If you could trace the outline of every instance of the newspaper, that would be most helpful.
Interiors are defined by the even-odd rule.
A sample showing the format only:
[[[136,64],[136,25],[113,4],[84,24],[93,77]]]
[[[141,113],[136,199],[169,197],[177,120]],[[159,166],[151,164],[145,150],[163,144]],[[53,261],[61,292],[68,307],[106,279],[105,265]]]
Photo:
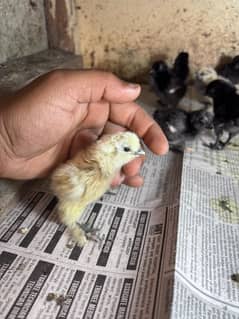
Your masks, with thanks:
[[[234,281],[233,277],[239,273],[239,154],[239,141],[234,140],[232,144],[220,151],[211,150],[207,146],[210,141],[205,135],[203,139],[189,143],[184,154],[180,202],[178,232],[172,307],[170,311],[170,318],[219,318],[239,318],[239,282]]]
[[[87,207],[80,222],[86,222],[99,229],[101,238],[98,242],[90,241],[82,248],[73,243],[67,229],[57,220],[57,200],[44,184],[32,183],[23,186],[20,198],[15,198],[4,210],[0,224],[0,318],[22,318],[39,319],[67,318],[74,319],[89,318],[169,319],[216,318],[239,319],[239,283],[233,280],[233,275],[239,273],[239,193],[238,149],[236,142],[223,151],[213,151],[204,145],[205,141],[198,140],[188,144],[184,155],[170,152],[165,156],[160,157],[148,152],[142,171],[145,181],[144,185],[137,189],[124,186],[110,190],[101,198]]]
[[[0,281],[1,285],[0,304],[0,318],[72,318],[158,318],[163,308],[158,308],[159,301],[166,308],[164,279],[173,275],[175,259],[177,225],[182,166],[182,155],[173,153],[160,157],[147,152],[147,159],[142,170],[145,180],[144,185],[138,189],[125,186],[110,190],[101,198],[87,207],[80,222],[86,222],[99,229],[101,238],[98,242],[90,241],[82,248],[72,243],[70,235],[64,225],[60,224],[57,218],[57,199],[41,185],[23,186],[21,198],[6,207],[0,223]]]

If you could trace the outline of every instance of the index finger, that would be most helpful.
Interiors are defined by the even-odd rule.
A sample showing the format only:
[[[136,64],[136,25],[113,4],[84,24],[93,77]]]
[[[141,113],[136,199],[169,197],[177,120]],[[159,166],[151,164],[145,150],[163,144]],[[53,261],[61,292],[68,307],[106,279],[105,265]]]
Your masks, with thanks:
[[[118,125],[120,125],[136,133],[140,137],[141,137],[147,146],[156,154],[165,154],[168,150],[168,143],[166,138],[163,132],[159,126],[140,106],[135,103],[131,102],[132,103],[116,104],[111,104],[109,118],[110,121]]]
[[[140,85],[126,82],[122,80],[113,74],[109,72],[100,71],[96,70],[56,70],[49,73],[51,81],[55,83],[61,83],[65,93],[66,91],[70,97],[71,97],[79,103],[99,102],[99,101],[103,100],[116,103],[123,103],[135,100],[139,95],[141,90]]]

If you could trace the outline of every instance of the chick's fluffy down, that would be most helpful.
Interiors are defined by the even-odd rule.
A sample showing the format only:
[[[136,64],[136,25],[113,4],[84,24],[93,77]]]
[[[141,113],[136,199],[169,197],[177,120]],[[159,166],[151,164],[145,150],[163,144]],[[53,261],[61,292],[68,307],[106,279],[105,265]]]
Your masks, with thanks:
[[[81,214],[87,205],[101,197],[108,189],[115,175],[121,168],[125,164],[144,153],[141,148],[139,138],[134,133],[128,132],[122,132],[112,135],[106,135],[87,148],[78,152],[75,157],[64,164],[61,164],[55,171],[52,176],[52,189],[59,201],[58,206],[58,211],[61,222],[73,229],[78,226],[77,222]],[[79,236],[74,235],[76,241],[81,244],[86,241],[75,237]],[[78,228],[77,233],[80,232]]]

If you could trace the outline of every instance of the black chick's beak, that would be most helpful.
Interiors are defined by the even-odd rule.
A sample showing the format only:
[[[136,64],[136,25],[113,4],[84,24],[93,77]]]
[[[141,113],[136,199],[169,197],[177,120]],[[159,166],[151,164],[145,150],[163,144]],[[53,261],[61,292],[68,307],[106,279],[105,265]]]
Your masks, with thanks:
[[[210,123],[206,126],[206,128],[211,129],[213,129],[213,125],[214,124]]]

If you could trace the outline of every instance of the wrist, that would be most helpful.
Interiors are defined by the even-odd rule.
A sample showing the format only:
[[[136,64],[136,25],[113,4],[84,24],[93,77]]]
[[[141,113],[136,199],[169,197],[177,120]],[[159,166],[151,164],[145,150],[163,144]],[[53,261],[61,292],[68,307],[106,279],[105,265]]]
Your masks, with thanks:
[[[11,150],[10,149],[8,140],[9,140],[7,131],[7,127],[5,125],[5,118],[4,120],[5,115],[3,111],[3,109],[0,105],[0,178],[6,178],[10,177],[9,170],[10,167],[12,162]]]
[[[6,152],[3,141],[3,139],[0,132],[0,178],[7,178],[8,176],[8,168],[10,160],[7,155]]]

